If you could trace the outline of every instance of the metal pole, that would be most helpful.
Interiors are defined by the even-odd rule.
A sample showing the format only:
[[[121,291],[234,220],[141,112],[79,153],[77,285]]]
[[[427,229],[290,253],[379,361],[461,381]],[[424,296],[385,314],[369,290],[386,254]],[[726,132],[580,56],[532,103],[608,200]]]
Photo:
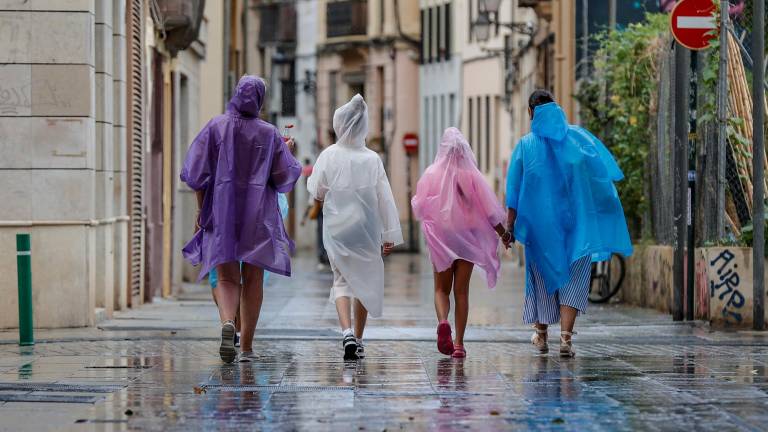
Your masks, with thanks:
[[[30,234],[24,233],[16,235],[17,253],[18,300],[19,320],[19,345],[24,346],[34,345],[33,322],[33,308],[32,289],[31,266],[31,247]]]
[[[720,21],[720,32],[719,63],[718,86],[717,103],[718,117],[718,131],[717,156],[715,160],[717,164],[717,195],[716,199],[717,211],[716,224],[718,240],[725,238],[725,196],[726,178],[727,124],[728,94],[727,68],[728,66],[728,36],[728,30],[727,32],[729,0],[722,0],[720,7],[721,12]]]
[[[614,30],[616,29],[617,19],[617,4],[616,0],[609,0],[608,8],[609,18],[609,26],[610,30]]]
[[[581,77],[585,78],[589,76],[589,27],[588,10],[589,0],[582,0],[582,29],[583,33],[582,42]]]
[[[692,321],[694,317],[694,281],[695,275],[694,271],[695,257],[694,249],[695,243],[694,239],[696,215],[695,208],[696,157],[695,156],[696,151],[697,129],[696,125],[697,117],[696,113],[697,99],[697,60],[698,56],[696,51],[691,51],[690,56],[690,69],[691,73],[688,114],[689,118],[688,151],[688,188],[687,211],[687,223],[688,227],[687,238],[687,260],[686,307],[686,320]]]
[[[407,154],[407,194],[409,201],[407,206],[408,208],[408,231],[409,241],[408,239],[409,252],[416,252],[415,231],[413,210],[410,201],[412,197],[411,160],[412,158],[410,154]]]
[[[764,251],[765,241],[764,228],[765,222],[764,213],[764,161],[765,149],[764,145],[765,95],[765,88],[762,84],[765,78],[764,61],[765,55],[764,48],[765,25],[764,21],[765,7],[765,0],[753,0],[753,27],[752,31],[753,49],[753,114],[753,212],[754,239],[753,246],[753,304],[754,308],[753,325],[756,330],[764,330],[764,302],[765,298],[764,279]]]
[[[675,141],[674,146],[675,168],[674,172],[675,178],[675,191],[674,210],[676,226],[676,247],[674,255],[673,300],[673,318],[676,322],[684,319],[683,302],[685,254],[687,221],[685,212],[687,204],[687,195],[688,181],[687,177],[688,165],[688,124],[686,120],[689,107],[689,83],[688,50],[679,43],[675,43],[675,87],[674,91],[675,111]]]

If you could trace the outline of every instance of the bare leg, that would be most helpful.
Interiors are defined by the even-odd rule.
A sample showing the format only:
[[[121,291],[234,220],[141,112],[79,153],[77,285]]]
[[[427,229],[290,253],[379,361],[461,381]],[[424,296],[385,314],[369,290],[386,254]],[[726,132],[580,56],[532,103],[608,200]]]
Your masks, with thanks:
[[[355,335],[358,339],[362,339],[366,324],[368,315],[368,311],[364,306],[359,300],[360,299],[355,299],[354,304],[354,323],[355,329],[354,331]]]
[[[567,332],[572,333],[573,331],[578,310],[570,306],[562,305],[560,306],[561,322],[561,330]],[[566,340],[570,340],[571,336],[565,336]]]
[[[235,322],[240,302],[240,291],[241,293],[239,264],[235,261],[217,266],[217,271],[219,280],[214,294],[214,298],[217,303],[221,321],[224,322],[230,320]]]
[[[474,264],[470,262],[462,260],[457,260],[454,264],[455,269],[454,290],[454,295],[456,311],[455,310],[456,332],[455,345],[463,346],[463,340],[468,318],[468,308],[469,286],[470,281]]]
[[[263,269],[244,263],[243,266],[243,281],[242,300],[240,304],[241,328],[241,349],[244,353],[252,351],[252,345],[256,327],[260,314],[263,298]]]
[[[351,302],[350,297],[344,296],[336,298],[335,303],[339,320],[339,324],[341,325],[342,331],[351,328]]]
[[[434,303],[438,321],[443,321],[448,319],[450,308],[450,293],[452,289],[455,263],[454,266],[442,272],[434,272],[435,292],[435,298]]]

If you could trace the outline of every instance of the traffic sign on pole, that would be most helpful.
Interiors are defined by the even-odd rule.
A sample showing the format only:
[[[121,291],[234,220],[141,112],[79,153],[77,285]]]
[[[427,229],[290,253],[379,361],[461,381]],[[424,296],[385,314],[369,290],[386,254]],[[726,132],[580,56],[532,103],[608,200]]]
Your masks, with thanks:
[[[717,25],[714,14],[715,10],[715,4],[710,0],[682,0],[676,4],[672,11],[670,17],[671,30],[676,40],[685,47],[692,50],[700,50],[708,48],[712,39],[716,38],[716,33],[712,31],[717,29]]]

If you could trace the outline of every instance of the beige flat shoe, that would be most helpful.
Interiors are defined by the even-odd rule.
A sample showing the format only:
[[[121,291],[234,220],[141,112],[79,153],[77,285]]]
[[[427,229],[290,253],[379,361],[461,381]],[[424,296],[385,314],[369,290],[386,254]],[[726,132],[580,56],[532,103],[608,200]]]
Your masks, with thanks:
[[[575,352],[572,345],[572,337],[576,332],[561,331],[560,344],[560,356],[563,357],[571,358],[575,357]]]
[[[549,350],[546,336],[548,331],[545,329],[540,329],[534,325],[535,333],[531,337],[531,343],[539,350],[540,354],[546,354]]]

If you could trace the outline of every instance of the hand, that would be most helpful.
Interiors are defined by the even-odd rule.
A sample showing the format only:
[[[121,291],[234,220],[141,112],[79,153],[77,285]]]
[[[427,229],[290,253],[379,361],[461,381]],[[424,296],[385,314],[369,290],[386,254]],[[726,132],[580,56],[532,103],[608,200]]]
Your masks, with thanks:
[[[387,256],[390,255],[394,247],[394,244],[389,242],[383,244],[383,256]]]
[[[198,230],[199,232],[201,228],[199,221],[200,217],[200,212],[198,211],[195,218],[195,223],[194,234],[197,234]]]
[[[506,250],[510,248],[512,243],[514,243],[515,239],[513,234],[511,231],[507,231],[501,236],[501,240]]]
[[[291,152],[293,152],[295,147],[295,142],[293,138],[294,137],[289,137],[285,142]]]

